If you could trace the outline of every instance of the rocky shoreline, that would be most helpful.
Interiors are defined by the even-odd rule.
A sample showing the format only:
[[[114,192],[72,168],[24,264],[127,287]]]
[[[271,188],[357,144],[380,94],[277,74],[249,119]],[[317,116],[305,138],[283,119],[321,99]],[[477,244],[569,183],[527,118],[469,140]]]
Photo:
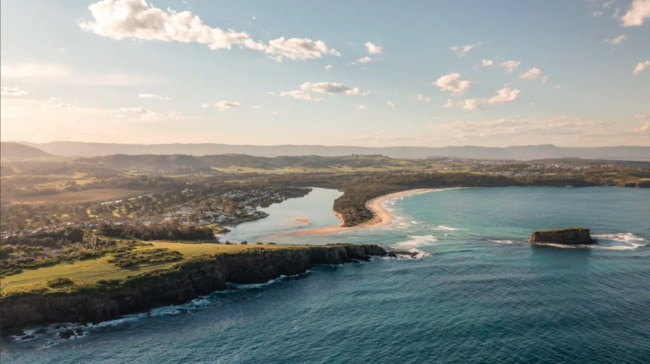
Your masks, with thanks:
[[[0,302],[0,334],[4,336],[20,332],[26,327],[62,322],[99,322],[115,319],[125,315],[144,312],[156,307],[186,303],[202,295],[227,289],[227,283],[247,284],[264,283],[284,275],[294,275],[302,273],[314,266],[325,264],[338,264],[368,260],[373,256],[385,256],[388,252],[378,245],[329,245],[281,250],[258,250],[236,254],[223,254],[178,264],[172,269],[152,275],[137,276],[115,287],[100,287],[69,293],[57,293],[47,294],[29,293],[12,295],[2,298]]]

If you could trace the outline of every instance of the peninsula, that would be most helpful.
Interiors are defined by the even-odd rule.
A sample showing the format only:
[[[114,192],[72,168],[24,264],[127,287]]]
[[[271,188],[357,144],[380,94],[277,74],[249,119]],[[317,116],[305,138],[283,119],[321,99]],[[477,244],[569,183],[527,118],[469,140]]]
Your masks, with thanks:
[[[31,326],[61,322],[96,322],[114,319],[124,315],[147,311],[152,308],[183,303],[212,292],[227,289],[227,283],[245,284],[262,283],[284,275],[289,276],[303,273],[314,266],[324,264],[338,264],[368,260],[373,256],[385,256],[388,252],[376,245],[352,245],[338,244],[321,246],[297,245],[254,245],[198,244],[163,242],[155,242],[135,249],[135,254],[125,255],[114,254],[100,258],[56,265],[23,272],[3,278],[2,295],[0,299],[0,331],[3,335],[18,333],[23,329]]]

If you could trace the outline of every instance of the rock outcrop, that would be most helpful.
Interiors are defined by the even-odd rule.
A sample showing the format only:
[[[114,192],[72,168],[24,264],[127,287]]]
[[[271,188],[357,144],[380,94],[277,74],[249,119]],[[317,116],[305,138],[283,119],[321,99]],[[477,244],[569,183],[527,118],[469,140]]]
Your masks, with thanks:
[[[593,244],[597,242],[591,237],[589,229],[580,227],[572,227],[568,228],[545,230],[541,230],[533,232],[530,239],[531,243],[547,243],[573,245],[578,245]]]
[[[180,263],[174,269],[135,277],[115,287],[96,287],[71,293],[59,293],[47,294],[29,293],[4,297],[0,301],[0,314],[1,332],[3,336],[30,326],[61,322],[97,322],[115,319],[124,315],[147,311],[152,308],[161,306],[185,303],[199,296],[226,289],[228,282],[242,284],[263,283],[283,275],[294,275],[302,273],[318,264],[339,264],[364,260],[369,260],[371,256],[385,256],[388,252],[376,245],[330,245],[281,250],[258,250],[237,254],[224,254],[204,259]]]

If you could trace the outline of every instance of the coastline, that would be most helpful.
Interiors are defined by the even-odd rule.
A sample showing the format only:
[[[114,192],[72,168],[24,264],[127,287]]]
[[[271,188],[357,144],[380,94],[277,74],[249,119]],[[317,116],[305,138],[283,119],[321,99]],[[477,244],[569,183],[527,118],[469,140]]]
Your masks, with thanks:
[[[372,227],[373,228],[388,225],[392,219],[390,212],[382,205],[385,201],[396,198],[403,197],[436,191],[436,189],[430,188],[421,188],[396,192],[380,196],[367,201],[365,205],[368,210],[372,212],[373,216],[370,220],[356,226],[348,227],[343,226],[344,220],[342,216],[334,210],[333,212],[340,221],[340,225],[305,230],[288,233],[282,235],[289,236],[308,236],[330,234],[358,230]]]
[[[282,276],[301,274],[318,265],[342,264],[370,260],[372,256],[386,256],[388,251],[375,244],[356,245],[346,244],[308,246],[280,245],[263,248],[252,246],[244,251],[212,255],[208,254],[175,264],[170,268],[142,274],[120,281],[113,285],[99,284],[54,292],[50,290],[25,291],[0,296],[0,338],[13,334],[26,336],[23,329],[40,325],[68,322],[99,322],[113,320],[126,315],[144,312],[157,307],[183,304],[203,295],[228,289],[228,283],[241,284],[261,284]]]

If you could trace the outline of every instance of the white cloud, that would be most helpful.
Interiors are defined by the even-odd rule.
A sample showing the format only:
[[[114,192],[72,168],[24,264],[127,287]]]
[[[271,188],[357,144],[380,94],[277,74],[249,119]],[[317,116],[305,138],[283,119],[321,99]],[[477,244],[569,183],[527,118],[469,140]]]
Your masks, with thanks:
[[[646,122],[642,125],[639,127],[634,129],[635,132],[640,133],[646,133],[650,134],[650,121]]]
[[[620,18],[623,26],[639,26],[643,24],[646,19],[650,18],[650,0],[633,0],[631,6],[624,15]]]
[[[493,61],[488,59],[483,59],[482,61],[482,65],[485,67],[489,67],[493,65]]]
[[[148,121],[167,120],[177,119],[178,117],[177,113],[171,112],[166,114],[153,111],[153,110],[142,107],[123,107],[116,110],[114,110],[112,116],[118,119],[136,119]],[[56,106],[62,107],[66,107],[77,108],[73,105],[64,106],[68,104],[60,104]]]
[[[611,39],[607,39],[604,41],[611,45],[617,45],[628,39],[629,38],[625,35],[621,35]]]
[[[395,103],[391,101],[387,101],[387,106],[391,108],[393,110],[397,109],[396,108],[396,104]]]
[[[28,95],[28,92],[18,88],[14,87],[1,87],[0,90],[0,95],[3,96],[23,96]]]
[[[318,93],[329,94],[361,95],[362,96],[369,94],[369,92],[361,90],[358,88],[352,88],[344,85],[340,83],[324,82],[318,82],[314,83],[310,82],[304,82],[300,87],[301,90]]]
[[[327,65],[323,68],[326,70],[330,70],[334,68],[334,66],[332,65]]]
[[[471,82],[466,80],[460,80],[461,75],[458,73],[450,73],[439,78],[432,84],[440,87],[441,90],[446,91],[451,91],[455,95],[460,96],[464,94],[467,89],[471,86]]]
[[[369,41],[365,43],[366,48],[369,54],[382,54],[383,52],[383,47],[381,46],[376,45]]]
[[[353,64],[363,64],[372,62],[373,59],[371,57],[365,56],[355,61]]]
[[[78,107],[75,105],[67,103],[60,102],[52,105],[47,105],[47,104],[44,106],[51,106],[61,108],[71,109],[75,109]]]
[[[550,76],[546,75],[542,78],[542,83],[545,84],[548,82],[549,77]]]
[[[512,89],[508,87],[505,87],[497,91],[497,95],[491,97],[486,101],[490,104],[502,104],[508,102],[514,101],[520,94],[520,90],[516,89]]]
[[[474,98],[472,99],[468,99],[464,100],[461,104],[461,107],[466,110],[475,110],[480,108],[481,104],[482,103],[480,99]]]
[[[610,1],[606,1],[601,5],[606,8],[609,7],[618,1],[619,0],[608,0]]]
[[[650,67],[650,60],[645,60],[647,61],[640,62],[636,65],[633,71],[633,74],[637,74],[645,70],[645,69]]]
[[[212,104],[206,103],[201,104],[201,107],[204,108],[214,107],[219,111],[225,111],[231,109],[240,107],[241,105],[239,102],[225,101],[222,100]]]
[[[427,102],[427,104],[430,100],[430,98],[421,94],[417,94],[415,97],[415,100],[421,102]]]
[[[139,98],[146,99],[154,99],[164,101],[168,100],[171,98],[155,94],[149,93],[139,93],[138,96]]]
[[[275,56],[274,59],[281,62],[284,57],[292,60],[298,60],[317,59],[325,55],[341,56],[337,50],[330,48],[321,40],[314,41],[306,38],[294,38],[286,39],[282,37],[280,38],[269,41],[269,45],[266,49],[265,52],[270,55]]]
[[[530,80],[538,78],[541,74],[541,70],[538,68],[534,67],[519,75],[519,78],[524,79],[530,79]]]
[[[450,47],[450,48],[457,56],[462,57],[465,55],[474,48],[482,44],[483,43],[475,43],[475,44],[459,46],[454,46]]]
[[[362,104],[361,104],[357,106],[357,109],[361,111],[365,111],[368,110],[368,107]]]
[[[448,100],[443,106],[443,108],[452,108],[456,106],[466,110],[477,110],[481,108],[484,104],[502,104],[513,101],[519,96],[520,90],[516,89],[512,89],[508,87],[505,87],[497,91],[497,94],[489,98],[476,98],[466,99],[455,103],[451,100]]]
[[[265,46],[259,42],[253,41],[246,32],[237,32],[231,29],[225,30],[208,26],[197,16],[189,11],[177,12],[171,9],[165,10],[157,8],[143,0],[103,0],[88,6],[94,20],[78,22],[81,29],[103,36],[119,40],[129,38],[144,40],[175,41],[186,43],[197,43],[206,44],[211,49],[231,49],[232,45],[258,50],[264,50]]]
[[[330,94],[358,95],[363,96],[369,94],[369,91],[365,91],[358,88],[351,88],[340,83],[324,82],[304,82],[298,90],[284,91],[279,95],[284,97],[286,96],[308,101],[319,101],[323,98],[315,98],[309,93]]]
[[[150,110],[142,107],[123,107],[116,110],[116,113],[123,114],[144,114],[150,113],[154,112]]]
[[[599,17],[603,15],[603,12],[599,10],[597,11],[595,11],[590,14],[594,17]]]
[[[517,70],[517,69],[521,63],[520,61],[510,60],[503,62],[501,65],[505,68],[508,73],[511,73]]]
[[[93,20],[79,22],[79,28],[109,38],[120,40],[129,38],[146,41],[156,41],[205,44],[212,50],[225,49],[231,50],[233,46],[263,52],[280,61],[286,58],[293,60],[302,60],[320,58],[325,54],[334,55],[341,55],[335,50],[330,48],[322,41],[303,38],[293,38],[287,39],[283,37],[272,40],[267,45],[253,39],[245,32],[238,32],[232,29],[225,30],[207,25],[201,18],[189,11],[178,12],[171,9],[163,10],[150,4],[145,0],[102,0],[88,6]]]
[[[288,96],[297,99],[309,101],[313,101],[314,100],[311,95],[307,92],[303,90],[295,90],[291,91],[285,91],[280,94],[283,97]]]
[[[241,106],[242,105],[238,102],[224,101],[220,101],[214,104],[218,111],[225,111],[233,108],[237,108]]]

